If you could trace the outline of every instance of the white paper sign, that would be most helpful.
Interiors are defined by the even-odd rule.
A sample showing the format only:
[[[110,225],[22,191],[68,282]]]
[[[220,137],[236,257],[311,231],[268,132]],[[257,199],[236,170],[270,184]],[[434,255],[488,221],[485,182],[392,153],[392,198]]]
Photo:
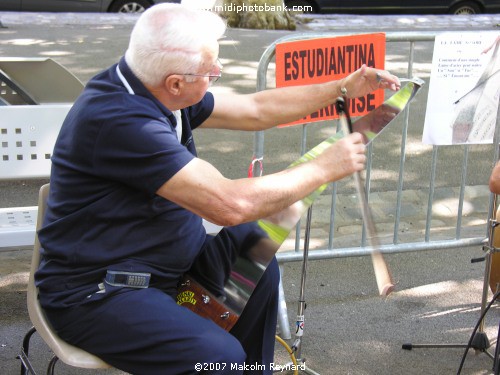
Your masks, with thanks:
[[[447,33],[436,36],[433,57],[428,99],[423,136],[423,143],[438,145],[492,143],[496,124],[500,93],[500,32],[461,32]]]

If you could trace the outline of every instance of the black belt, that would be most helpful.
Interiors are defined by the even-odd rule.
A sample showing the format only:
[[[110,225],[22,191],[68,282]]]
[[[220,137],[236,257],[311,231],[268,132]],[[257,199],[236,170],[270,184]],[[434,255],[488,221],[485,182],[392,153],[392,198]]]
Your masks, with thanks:
[[[151,277],[151,273],[132,272],[114,271],[108,270],[105,278],[105,282],[110,285],[115,286],[119,286],[135,288],[148,288],[150,281]]]

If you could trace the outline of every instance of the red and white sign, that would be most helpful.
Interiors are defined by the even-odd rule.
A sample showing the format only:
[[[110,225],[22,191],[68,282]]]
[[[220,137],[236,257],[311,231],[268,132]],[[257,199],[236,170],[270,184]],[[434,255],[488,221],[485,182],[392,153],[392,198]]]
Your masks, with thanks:
[[[313,39],[281,43],[276,46],[276,87],[282,87],[315,84],[343,78],[358,69],[364,64],[379,69],[384,69],[385,61],[385,34],[381,33],[367,34]],[[351,117],[363,116],[384,102],[384,90],[378,90],[364,97],[347,100]],[[286,126],[328,120],[337,118],[334,103],[301,119],[282,126]]]

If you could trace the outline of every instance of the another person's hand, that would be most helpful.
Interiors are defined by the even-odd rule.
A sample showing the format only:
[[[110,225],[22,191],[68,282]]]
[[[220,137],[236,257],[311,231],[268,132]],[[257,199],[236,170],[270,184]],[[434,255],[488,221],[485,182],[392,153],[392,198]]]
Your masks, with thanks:
[[[497,162],[492,171],[490,176],[489,183],[489,188],[492,193],[496,194],[500,194],[500,162]]]

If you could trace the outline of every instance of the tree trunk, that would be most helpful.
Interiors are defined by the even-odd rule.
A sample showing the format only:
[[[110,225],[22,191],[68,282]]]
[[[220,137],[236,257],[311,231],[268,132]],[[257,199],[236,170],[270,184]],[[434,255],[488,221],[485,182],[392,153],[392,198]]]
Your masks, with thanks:
[[[284,4],[284,0],[217,0],[215,8],[223,18],[227,20],[228,26],[236,28],[290,30],[295,30],[296,26],[294,20],[285,8]]]

